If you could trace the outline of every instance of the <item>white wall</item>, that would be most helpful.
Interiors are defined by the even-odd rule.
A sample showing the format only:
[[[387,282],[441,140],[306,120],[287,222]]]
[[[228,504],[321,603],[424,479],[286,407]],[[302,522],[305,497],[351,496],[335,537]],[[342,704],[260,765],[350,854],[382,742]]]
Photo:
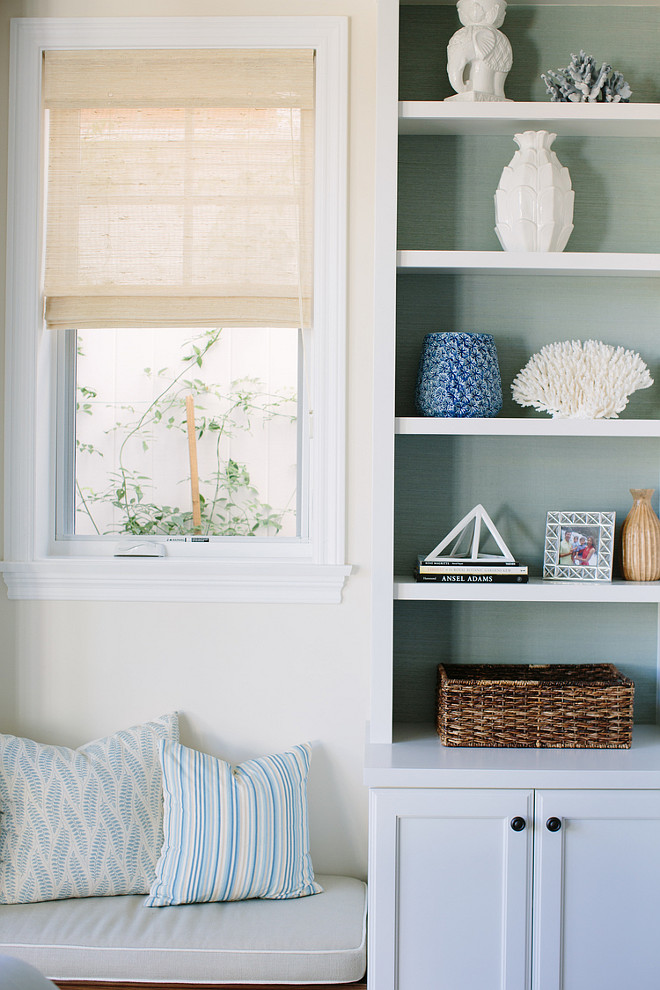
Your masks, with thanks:
[[[9,17],[20,16],[315,15],[350,16],[350,73],[349,276],[347,430],[347,560],[355,566],[340,606],[191,605],[52,602],[9,602],[0,590],[0,730],[71,746],[176,708],[182,714],[182,741],[236,762],[308,739],[316,741],[310,784],[310,825],[314,865],[318,872],[344,872],[362,876],[366,873],[367,803],[361,777],[369,659],[369,613],[371,389],[373,209],[376,0],[225,0],[3,0],[0,15],[0,222],[5,226],[7,95]],[[4,235],[0,240],[0,284],[4,287]]]

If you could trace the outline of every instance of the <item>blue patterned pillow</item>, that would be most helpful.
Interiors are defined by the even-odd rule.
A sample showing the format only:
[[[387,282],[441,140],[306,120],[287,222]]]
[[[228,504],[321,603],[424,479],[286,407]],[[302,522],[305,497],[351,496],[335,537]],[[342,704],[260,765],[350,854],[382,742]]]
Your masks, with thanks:
[[[10,735],[0,735],[0,903],[24,903],[64,898],[148,892],[155,875],[155,867],[162,840],[162,777],[158,746],[161,740],[178,740],[178,716],[174,713],[88,744],[76,750],[39,743]]]
[[[176,744],[161,744],[164,804],[164,844],[147,905],[151,907],[197,902],[241,900],[251,898],[279,899],[301,897],[319,892],[323,889],[315,882],[309,849],[307,814],[307,782],[311,750],[308,745],[296,746],[289,752],[248,761],[235,767],[223,761]]]

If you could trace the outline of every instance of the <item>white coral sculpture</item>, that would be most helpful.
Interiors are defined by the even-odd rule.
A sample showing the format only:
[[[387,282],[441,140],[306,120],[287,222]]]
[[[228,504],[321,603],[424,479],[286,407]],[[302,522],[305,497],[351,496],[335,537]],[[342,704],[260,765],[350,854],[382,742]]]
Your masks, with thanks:
[[[574,340],[548,344],[531,357],[526,366],[518,373],[511,386],[514,400],[522,406],[531,406],[539,411],[550,413],[555,418],[571,418],[588,419],[615,418],[626,407],[629,397],[634,391],[650,387],[653,382],[647,367],[638,354],[622,347],[614,347],[595,340]]]

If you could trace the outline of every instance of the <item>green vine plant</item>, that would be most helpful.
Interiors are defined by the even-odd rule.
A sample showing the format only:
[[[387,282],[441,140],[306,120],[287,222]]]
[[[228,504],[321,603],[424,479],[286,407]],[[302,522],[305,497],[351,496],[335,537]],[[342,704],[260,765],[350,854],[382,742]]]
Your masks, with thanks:
[[[223,329],[208,330],[186,342],[179,368],[144,369],[144,374],[157,384],[156,396],[142,413],[129,405],[118,406],[123,415],[107,433],[115,433],[120,439],[116,469],[107,473],[108,484],[100,491],[77,482],[77,512],[86,515],[98,535],[175,536],[194,534],[225,537],[274,536],[281,530],[286,516],[293,511],[287,506],[277,510],[263,500],[251,480],[247,465],[223,454],[223,443],[243,432],[250,432],[277,417],[293,423],[296,418],[296,397],[293,390],[267,391],[263,382],[256,378],[246,377],[232,381],[228,391],[205,381],[194,372],[202,368],[210,351],[218,345]],[[152,479],[134,466],[137,451],[146,452],[154,445],[165,442],[168,431],[187,434],[186,399],[190,395],[194,396],[196,441],[213,451],[213,471],[199,478],[201,529],[194,527],[192,507],[161,504],[154,500]],[[87,385],[78,387],[77,415],[93,416],[97,392]],[[98,508],[109,504],[117,511],[117,521],[103,530],[97,522]],[[77,457],[104,456],[94,444],[77,441]],[[190,493],[190,473],[178,481]]]

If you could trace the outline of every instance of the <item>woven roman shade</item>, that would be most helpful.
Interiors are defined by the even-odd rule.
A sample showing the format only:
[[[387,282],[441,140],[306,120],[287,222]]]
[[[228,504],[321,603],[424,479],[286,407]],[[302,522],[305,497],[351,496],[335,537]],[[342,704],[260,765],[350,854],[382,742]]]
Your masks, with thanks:
[[[312,50],[234,49],[226,50],[150,50],[54,51],[44,55],[43,100],[47,112],[48,158],[44,291],[46,323],[51,329],[158,326],[311,326],[312,300],[313,179],[314,159],[314,54]]]

